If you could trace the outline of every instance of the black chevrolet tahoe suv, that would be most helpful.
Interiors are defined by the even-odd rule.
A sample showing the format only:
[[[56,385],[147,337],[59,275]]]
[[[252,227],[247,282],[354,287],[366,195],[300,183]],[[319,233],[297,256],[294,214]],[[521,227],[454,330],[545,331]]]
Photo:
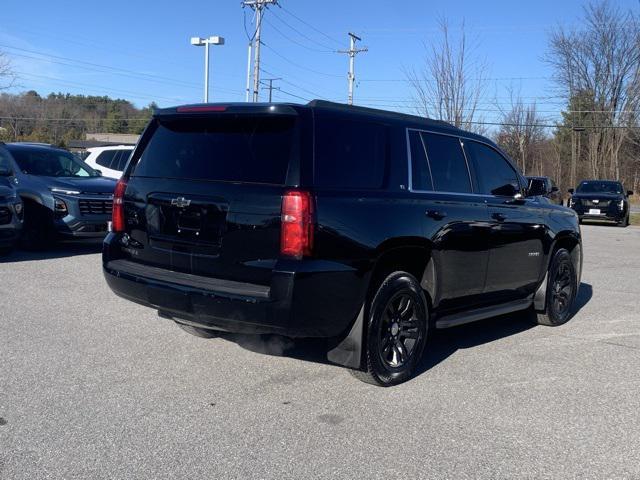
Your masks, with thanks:
[[[289,337],[323,337],[328,339],[327,360],[348,367],[363,381],[387,387],[410,378],[420,360],[430,331],[531,308],[541,324],[558,325],[567,321],[579,286],[582,261],[581,235],[577,215],[571,210],[528,195],[525,179],[492,141],[438,121],[400,114],[315,100],[307,105],[281,104],[205,104],[158,110],[141,138],[115,190],[112,229],[104,241],[103,266],[106,281],[117,295],[152,308],[197,336],[214,336],[216,331],[282,334]]]
[[[630,222],[630,213],[629,196],[633,196],[633,191],[625,191],[622,183],[618,181],[602,180],[585,180],[580,183],[576,189],[568,189],[571,196],[569,200],[569,206],[576,211],[579,217],[580,221],[587,220],[600,220],[614,222],[623,227],[627,227]]]

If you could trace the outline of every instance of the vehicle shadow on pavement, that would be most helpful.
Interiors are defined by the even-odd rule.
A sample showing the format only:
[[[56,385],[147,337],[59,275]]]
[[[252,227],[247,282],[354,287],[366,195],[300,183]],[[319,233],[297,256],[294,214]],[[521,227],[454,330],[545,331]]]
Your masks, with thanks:
[[[488,319],[444,330],[432,330],[431,337],[428,342],[423,359],[417,369],[415,376],[420,375],[440,363],[460,349],[472,348],[478,346],[521,333],[537,326],[535,313],[529,309]],[[576,315],[592,298],[592,285],[581,283],[577,293],[570,322],[574,319]],[[539,327],[543,328],[553,328],[551,327]]]
[[[94,254],[102,252],[102,239],[93,240],[87,240],[63,242],[56,243],[46,250],[36,251],[28,251],[17,248],[7,255],[0,257],[0,264],[7,263],[12,263],[71,257],[73,256]]]
[[[509,336],[516,335],[537,326],[535,315],[532,311],[527,310],[484,320],[449,329],[439,330],[432,329],[424,355],[417,369],[415,376],[420,375],[443,361],[460,349],[470,348],[498,340]],[[254,352],[274,356],[282,356],[317,363],[334,365],[327,360],[328,343],[327,339],[293,339],[277,335],[252,335],[220,333],[219,338],[235,343],[242,348]],[[575,302],[572,318],[592,299],[592,285],[581,282]]]

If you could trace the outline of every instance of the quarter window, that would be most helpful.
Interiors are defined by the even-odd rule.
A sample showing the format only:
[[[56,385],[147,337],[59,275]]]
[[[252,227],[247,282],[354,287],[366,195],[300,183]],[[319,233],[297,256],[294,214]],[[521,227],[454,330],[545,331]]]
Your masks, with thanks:
[[[349,120],[327,115],[317,115],[316,120],[315,147],[315,171],[314,176],[316,185],[322,187],[365,189],[377,189],[382,187],[386,168],[387,156],[387,140],[386,127],[379,124],[354,120]]]
[[[468,193],[472,192],[471,184],[468,167],[458,138],[452,136],[427,133],[422,132],[422,137],[426,150],[432,178],[434,190],[444,192]]]
[[[465,141],[465,147],[467,154],[474,166],[480,193],[501,196],[511,196],[520,191],[520,185],[517,173],[508,161],[496,151],[485,145],[472,141]]]

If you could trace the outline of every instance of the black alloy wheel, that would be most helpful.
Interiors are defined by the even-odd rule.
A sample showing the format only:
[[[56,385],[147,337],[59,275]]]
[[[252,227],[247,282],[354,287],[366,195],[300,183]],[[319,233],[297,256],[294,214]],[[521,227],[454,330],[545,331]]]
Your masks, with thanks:
[[[568,321],[571,315],[572,309],[577,293],[578,288],[576,271],[570,254],[567,249],[561,248],[554,255],[549,268],[547,276],[547,289],[545,307],[544,312],[537,312],[537,319],[539,324],[554,326],[562,325]]]
[[[403,382],[411,378],[422,357],[427,338],[428,326],[428,304],[419,282],[408,272],[397,271],[387,276],[366,306],[367,323],[363,341],[364,355],[362,370],[353,370],[352,374],[361,381],[380,386],[392,386]]]
[[[400,368],[409,361],[418,343],[420,335],[420,324],[421,320],[417,318],[416,300],[408,292],[399,292],[389,300],[385,309],[383,318],[379,325],[379,346],[378,351],[382,361],[387,367],[395,369]]]

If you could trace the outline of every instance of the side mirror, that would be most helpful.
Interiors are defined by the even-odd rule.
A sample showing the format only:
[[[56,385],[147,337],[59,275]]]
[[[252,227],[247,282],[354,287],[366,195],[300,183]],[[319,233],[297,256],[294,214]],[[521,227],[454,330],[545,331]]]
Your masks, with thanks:
[[[575,190],[573,188],[569,188],[571,189],[568,189],[568,191],[570,194],[574,194]]]
[[[13,175],[13,171],[8,167],[4,166],[0,166],[0,177],[6,177],[11,176]]]
[[[627,196],[631,196],[634,195],[634,192],[630,190],[628,191],[627,192]]]
[[[103,176],[103,172],[102,171],[98,169],[94,169],[94,170],[97,174],[99,176]]]
[[[552,193],[558,192],[559,190],[560,189],[556,186],[553,186],[551,190]]]

